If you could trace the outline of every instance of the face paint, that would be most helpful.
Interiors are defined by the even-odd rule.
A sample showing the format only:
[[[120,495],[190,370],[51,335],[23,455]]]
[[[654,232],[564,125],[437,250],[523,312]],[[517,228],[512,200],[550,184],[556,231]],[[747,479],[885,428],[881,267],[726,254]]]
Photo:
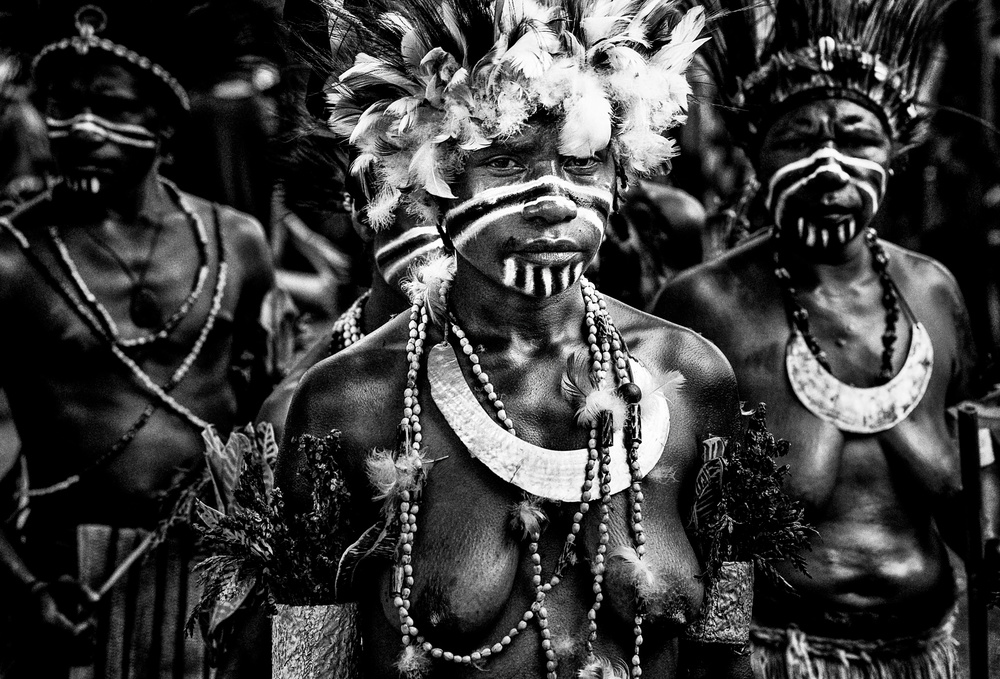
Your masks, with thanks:
[[[471,260],[481,256],[475,251],[477,239],[488,230],[498,231],[511,228],[512,223],[520,224],[542,222],[552,224],[574,222],[586,231],[584,240],[600,243],[611,210],[612,194],[610,190],[574,183],[551,175],[535,180],[487,189],[454,207],[445,214],[443,224],[458,254]],[[579,259],[579,246],[569,243],[548,245],[544,242],[536,245],[538,252],[515,252],[503,257],[501,282],[506,286],[528,295],[542,297],[558,294],[578,281],[587,263]]]
[[[827,248],[833,245],[841,246],[856,237],[873,218],[886,191],[887,175],[885,168],[873,161],[844,155],[834,149],[825,147],[818,150],[807,158],[789,163],[778,169],[768,183],[765,204],[782,234],[795,237],[808,248]],[[841,207],[820,205],[820,199],[827,190],[823,187],[824,183],[835,188],[829,190],[840,192],[845,187],[852,187],[860,200],[860,205],[856,203]],[[803,210],[801,206],[812,206],[814,210]]]
[[[49,139],[58,139],[75,135],[83,137],[98,143],[108,140],[121,145],[131,146],[136,148],[151,149],[156,148],[156,135],[145,127],[138,125],[113,122],[91,113],[82,113],[67,120],[59,120],[51,117],[47,118],[48,132]]]
[[[109,143],[119,146],[123,155],[131,158],[130,167],[139,168],[151,165],[154,161],[157,148],[157,137],[152,131],[140,125],[113,122],[87,111],[65,120],[47,117],[48,135],[59,157],[59,144],[84,144],[99,146]],[[74,192],[89,195],[97,195],[107,188],[114,178],[105,168],[103,172],[90,169],[87,159],[62,164],[63,185]],[[78,158],[77,153],[66,153],[67,158]]]
[[[584,269],[584,263],[580,262],[575,263],[549,266],[542,266],[514,258],[507,258],[503,261],[505,265],[504,276],[504,284],[509,287],[523,292],[531,296],[546,297],[560,293],[567,289],[582,276]]]
[[[391,286],[398,289],[402,279],[408,275],[412,263],[444,246],[436,226],[417,226],[408,229],[394,238],[385,242],[380,242],[374,254],[376,267],[384,280]]]

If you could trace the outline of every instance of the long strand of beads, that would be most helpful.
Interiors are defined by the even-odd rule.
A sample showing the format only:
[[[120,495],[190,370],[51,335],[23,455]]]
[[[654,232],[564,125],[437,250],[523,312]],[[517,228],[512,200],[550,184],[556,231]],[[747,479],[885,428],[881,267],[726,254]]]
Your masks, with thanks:
[[[411,590],[413,583],[412,549],[417,528],[418,492],[403,491],[400,495],[399,515],[401,531],[397,580],[401,587],[394,601],[399,613],[402,644],[405,648],[415,643],[433,658],[470,666],[503,651],[512,641],[534,619],[539,628],[542,649],[546,657],[546,679],[557,679],[558,661],[552,643],[545,603],[546,594],[561,581],[563,570],[570,561],[584,516],[589,510],[594,482],[598,474],[602,475],[599,492],[602,504],[602,514],[599,528],[602,538],[595,561],[594,583],[595,605],[587,615],[593,633],[588,639],[588,655],[593,659],[593,642],[596,638],[596,613],[603,599],[602,584],[610,518],[610,449],[599,450],[598,429],[592,426],[588,433],[588,460],[579,509],[575,514],[562,553],[548,582],[543,581],[541,561],[538,551],[539,533],[530,534],[527,549],[532,565],[532,583],[535,589],[535,600],[519,622],[498,642],[468,654],[453,653],[436,646],[421,636],[409,612]],[[608,320],[606,306],[589,281],[585,281],[584,291],[592,365],[598,384],[604,384],[613,354],[615,372],[620,382],[625,383],[630,379],[620,337],[611,322],[599,323]],[[419,410],[417,380],[428,318],[425,305],[415,304],[411,309],[407,355],[410,363],[404,395],[404,417],[401,424],[414,433],[411,448],[418,451],[420,442]],[[462,354],[468,358],[473,374],[490,401],[496,417],[512,435],[516,433],[513,423],[465,333],[453,319],[444,327],[457,337]],[[641,494],[633,492],[632,511],[632,532],[637,538],[637,551],[642,555]],[[641,615],[637,614],[632,676],[640,676]],[[639,486],[637,452],[633,451],[633,491]],[[443,282],[439,293],[445,306],[448,283]],[[610,333],[597,328],[603,324],[610,328]]]
[[[335,353],[350,346],[363,338],[365,334],[360,328],[360,322],[365,303],[370,295],[370,291],[366,291],[354,301],[351,305],[334,323],[331,329],[331,339],[330,354]]]
[[[597,301],[602,329],[602,359],[607,360],[609,343],[619,385],[619,393],[634,410],[630,415],[632,422],[626,422],[625,439],[631,480],[630,511],[630,525],[637,555],[641,560],[645,553],[645,538],[642,523],[642,504],[644,500],[641,483],[642,478],[638,456],[641,442],[641,414],[639,403],[642,397],[641,391],[633,382],[624,343],[607,311],[605,300],[599,295],[591,282],[584,278],[583,287],[586,296]],[[642,643],[643,603],[637,593],[634,623],[634,652],[631,661],[631,677],[640,677],[642,673],[640,652]],[[595,328],[590,331],[596,336]]]
[[[200,297],[209,275],[208,238],[204,224],[197,212],[191,208],[178,188],[168,180],[161,178],[163,185],[184,214],[194,230],[201,263],[191,291],[179,307],[156,332],[132,338],[122,338],[113,317],[87,286],[60,235],[56,226],[49,226],[49,234],[59,256],[59,260],[80,295],[98,316],[106,333],[115,343],[124,348],[142,346],[166,338],[187,314]]]

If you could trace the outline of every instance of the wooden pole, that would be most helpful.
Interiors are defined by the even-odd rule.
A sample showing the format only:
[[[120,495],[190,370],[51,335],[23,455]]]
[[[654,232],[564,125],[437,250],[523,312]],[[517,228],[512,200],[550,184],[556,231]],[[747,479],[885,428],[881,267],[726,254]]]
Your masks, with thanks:
[[[967,534],[965,563],[967,578],[969,658],[969,679],[989,679],[988,624],[986,594],[983,590],[983,555],[981,506],[982,502],[982,489],[980,477],[979,430],[977,407],[970,403],[962,403],[958,409],[958,420],[961,470]]]

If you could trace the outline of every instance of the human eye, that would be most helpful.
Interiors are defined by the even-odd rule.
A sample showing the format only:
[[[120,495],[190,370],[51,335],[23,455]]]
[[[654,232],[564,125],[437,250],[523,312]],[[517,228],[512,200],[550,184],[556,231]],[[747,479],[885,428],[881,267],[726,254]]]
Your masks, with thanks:
[[[481,165],[491,171],[493,174],[503,176],[519,173],[523,169],[523,165],[514,157],[507,155],[496,155],[485,160]]]
[[[594,172],[603,163],[602,159],[596,156],[586,157],[588,158],[570,157],[564,161],[564,167],[569,171],[578,174],[589,174]]]

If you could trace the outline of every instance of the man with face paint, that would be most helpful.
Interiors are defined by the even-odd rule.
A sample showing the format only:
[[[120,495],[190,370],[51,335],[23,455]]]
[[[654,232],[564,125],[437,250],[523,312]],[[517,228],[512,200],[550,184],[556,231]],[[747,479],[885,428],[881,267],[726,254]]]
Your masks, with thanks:
[[[579,2],[416,3],[355,5],[335,18],[357,37],[361,54],[341,66],[330,96],[331,127],[360,151],[353,166],[369,183],[368,217],[374,229],[387,228],[401,208],[441,229],[446,254],[430,259],[407,285],[411,309],[304,374],[292,400],[275,478],[291,511],[310,507],[307,440],[341,431],[334,457],[351,497],[337,582],[337,599],[357,603],[365,677],[529,677],[748,676],[748,660],[726,645],[706,653],[685,631],[704,601],[703,564],[684,527],[704,439],[733,435],[738,415],[732,371],[716,349],[697,335],[604,297],[581,274],[598,253],[621,179],[652,171],[673,154],[673,143],[662,134],[680,121],[689,91],[683,75],[700,40],[705,15],[655,0],[597,5]]]
[[[0,221],[0,303],[12,331],[4,334],[2,380],[22,442],[20,461],[3,482],[15,505],[6,502],[0,544],[4,606],[16,611],[17,629],[6,631],[1,670],[6,677],[205,677],[206,665],[200,641],[184,637],[183,627],[199,586],[189,573],[193,544],[181,527],[157,546],[153,531],[171,521],[183,526],[187,518],[177,494],[195,492],[203,476],[201,431],[210,424],[223,432],[251,417],[260,405],[247,381],[264,346],[258,324],[261,299],[273,280],[262,227],[248,216],[183,193],[158,175],[165,143],[187,104],[186,92],[164,65],[184,36],[180,8],[157,8],[156,36],[141,4],[55,2],[38,5],[41,15],[26,17],[52,41],[38,52],[33,69],[59,175],[57,184]]]
[[[806,556],[808,578],[790,567],[781,571],[796,593],[761,582],[755,597],[754,668],[760,678],[796,677],[959,676],[952,630],[957,591],[945,544],[963,552],[958,449],[954,421],[949,424],[945,409],[972,395],[975,363],[967,313],[953,276],[935,261],[880,240],[870,225],[885,196],[894,157],[920,140],[921,122],[914,99],[934,52],[944,6],[916,1],[874,2],[838,10],[832,2],[771,3],[721,19],[708,54],[724,103],[733,107],[732,127],[753,159],[773,226],[718,259],[695,268],[668,284],[657,299],[656,314],[689,326],[717,344],[733,364],[743,400],[767,402],[774,434],[791,442],[789,491],[807,504],[807,518],[820,532]],[[993,456],[983,453],[984,488],[996,493]],[[986,538],[996,535],[995,494],[987,503]]]

